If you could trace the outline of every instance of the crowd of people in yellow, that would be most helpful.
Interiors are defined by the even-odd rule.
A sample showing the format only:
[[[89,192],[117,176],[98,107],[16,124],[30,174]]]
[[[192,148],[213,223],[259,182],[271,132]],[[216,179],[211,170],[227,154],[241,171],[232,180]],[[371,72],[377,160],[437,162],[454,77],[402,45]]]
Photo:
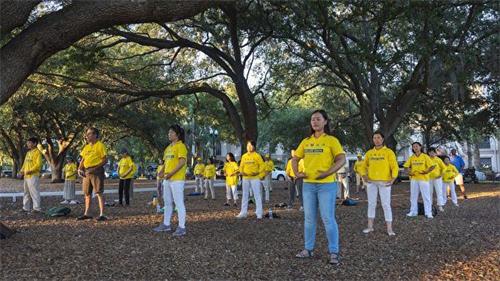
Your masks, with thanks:
[[[291,158],[286,165],[286,174],[290,180],[288,208],[292,208],[297,194],[300,199],[300,210],[304,212],[304,248],[295,257],[300,258],[312,258],[315,243],[318,209],[324,226],[328,242],[329,262],[335,265],[340,263],[339,231],[335,216],[335,203],[339,186],[336,175],[346,162],[345,152],[338,139],[330,133],[329,118],[324,110],[316,110],[311,115],[309,136],[303,139],[296,149],[291,152]],[[367,151],[364,158],[360,153],[354,167],[357,191],[361,188],[366,189],[368,201],[367,211],[368,223],[363,233],[367,234],[374,231],[375,211],[379,195],[383,211],[388,235],[394,236],[391,202],[391,188],[398,176],[399,168],[394,151],[384,145],[384,135],[377,130],[372,136],[373,148]],[[432,205],[434,191],[439,211],[443,211],[447,200],[447,189],[450,189],[453,205],[458,206],[454,183],[459,173],[448,156],[438,157],[435,148],[428,149],[428,154],[423,153],[421,144],[415,141],[412,145],[413,154],[404,164],[410,175],[410,210],[407,216],[412,218],[418,214],[418,195],[422,194],[425,216],[429,219],[433,218]],[[242,188],[240,213],[235,218],[242,219],[247,218],[249,201],[252,196],[255,204],[255,213],[258,220],[263,218],[263,202],[269,202],[272,190],[271,179],[274,164],[269,154],[262,157],[256,150],[256,143],[250,139],[246,144],[246,151],[238,164],[232,152],[227,154],[223,169],[226,180],[226,206],[238,206],[239,197],[237,189],[240,179]],[[169,128],[168,137],[170,143],[166,148],[157,171],[157,181],[158,197],[163,199],[163,220],[153,230],[157,232],[172,232],[171,220],[175,205],[178,218],[178,225],[173,236],[186,236],[186,208],[184,202],[188,150],[184,142],[184,130],[178,125],[174,125]],[[107,161],[107,151],[105,146],[99,139],[99,131],[95,128],[89,128],[85,134],[87,143],[80,153],[81,160],[78,165],[73,159],[69,159],[64,169],[66,180],[64,188],[64,203],[76,202],[75,191],[75,182],[77,175],[81,177],[85,204],[84,212],[77,220],[86,220],[92,218],[89,213],[93,193],[96,195],[100,211],[97,221],[107,220],[104,214],[104,166]],[[23,211],[41,212],[39,185],[40,170],[42,165],[42,154],[37,147],[38,142],[36,138],[30,138],[27,142],[28,152],[20,172],[24,177],[24,188]],[[196,186],[194,192],[204,195],[204,200],[215,199],[214,181],[216,176],[215,160],[211,157],[204,163],[202,157],[197,157],[194,172]],[[119,181],[119,205],[129,205],[132,178],[137,168],[127,150],[123,148],[118,166]]]

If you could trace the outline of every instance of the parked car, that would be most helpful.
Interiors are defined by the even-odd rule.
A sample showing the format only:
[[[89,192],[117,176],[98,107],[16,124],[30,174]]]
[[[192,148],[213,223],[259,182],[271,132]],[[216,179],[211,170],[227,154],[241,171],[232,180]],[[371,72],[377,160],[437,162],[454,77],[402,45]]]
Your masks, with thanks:
[[[468,168],[464,170],[463,179],[464,177],[464,183],[471,183],[469,182],[477,183],[480,181],[484,181],[486,180],[486,176],[483,172],[475,170],[475,168],[471,167],[473,168]]]
[[[10,169],[6,169],[8,170],[2,170],[0,176],[3,177],[13,177],[13,171]]]
[[[272,179],[275,180],[284,181],[286,178],[286,173],[282,168],[278,167],[274,167],[274,168],[272,172]]]
[[[398,183],[402,181],[403,180],[409,180],[409,176],[408,174],[405,170],[404,166],[404,162],[398,162],[399,170],[398,174],[398,178],[396,179],[395,183]]]

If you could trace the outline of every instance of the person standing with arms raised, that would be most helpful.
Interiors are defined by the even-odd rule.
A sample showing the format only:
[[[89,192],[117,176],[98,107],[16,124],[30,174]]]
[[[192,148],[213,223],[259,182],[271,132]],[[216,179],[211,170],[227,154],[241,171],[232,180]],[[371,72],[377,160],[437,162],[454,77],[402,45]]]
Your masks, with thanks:
[[[80,154],[82,158],[79,165],[78,173],[82,178],[83,176],[82,187],[85,199],[85,210],[83,215],[77,218],[79,220],[84,220],[93,218],[89,214],[89,210],[90,208],[92,191],[96,194],[100,211],[100,216],[96,219],[99,221],[103,221],[107,219],[104,215],[104,211],[105,201],[103,193],[104,191],[104,165],[106,164],[107,158],[106,160],[107,153],[105,145],[99,140],[99,133],[98,129],[92,127],[87,129],[85,135],[87,143]]]
[[[384,144],[384,136],[381,132],[377,131],[372,136],[374,147],[366,153],[364,161],[358,171],[363,178],[363,182],[367,183],[368,211],[368,227],[362,231],[367,234],[375,230],[373,227],[376,211],[377,199],[379,193],[380,199],[384,213],[388,236],[395,236],[392,226],[391,191],[391,187],[398,175],[399,169],[395,154],[391,149],[387,148]]]
[[[329,263],[335,265],[340,265],[339,246],[339,237],[338,226],[335,217],[335,201],[338,185],[335,174],[345,163],[346,159],[345,154],[339,140],[330,134],[329,121],[327,113],[323,110],[317,110],[312,113],[310,123],[311,135],[303,140],[298,147],[292,160],[292,168],[297,178],[304,178],[303,191],[304,213],[304,249],[295,256],[298,258],[308,258],[313,256],[313,251],[315,244],[316,233],[317,213],[319,207],[320,213],[326,232],[328,243]],[[304,159],[304,172],[299,172],[298,163],[300,159]]]
[[[164,218],[158,227],[154,228],[155,232],[171,232],[171,219],[174,209],[173,204],[175,203],[177,210],[179,224],[177,230],[172,234],[175,236],[182,236],[186,235],[186,229],[185,225],[186,219],[186,210],[184,202],[184,190],[186,170],[187,150],[186,146],[184,143],[185,135],[184,130],[178,124],[170,126],[168,134],[169,141],[171,142],[164,151],[164,169],[162,175],[164,179],[163,183],[164,205]]]

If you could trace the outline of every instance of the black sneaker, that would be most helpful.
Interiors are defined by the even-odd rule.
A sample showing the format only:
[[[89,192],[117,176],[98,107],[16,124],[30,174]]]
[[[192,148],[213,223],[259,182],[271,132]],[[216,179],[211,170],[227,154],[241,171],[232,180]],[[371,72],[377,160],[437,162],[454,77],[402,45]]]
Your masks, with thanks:
[[[99,216],[96,220],[99,221],[103,221],[107,220],[107,217],[103,216]]]
[[[77,220],[83,220],[92,219],[92,217],[91,216],[83,215],[79,217],[78,216]]]
[[[230,204],[226,202],[224,205],[225,206],[230,206]]]

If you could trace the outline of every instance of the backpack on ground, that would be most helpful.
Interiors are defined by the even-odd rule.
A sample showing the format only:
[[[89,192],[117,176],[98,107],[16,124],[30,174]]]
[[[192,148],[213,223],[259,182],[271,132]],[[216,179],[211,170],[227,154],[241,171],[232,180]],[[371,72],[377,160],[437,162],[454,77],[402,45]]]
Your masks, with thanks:
[[[47,216],[52,217],[58,217],[67,216],[71,211],[71,209],[67,207],[51,207],[46,213]]]

